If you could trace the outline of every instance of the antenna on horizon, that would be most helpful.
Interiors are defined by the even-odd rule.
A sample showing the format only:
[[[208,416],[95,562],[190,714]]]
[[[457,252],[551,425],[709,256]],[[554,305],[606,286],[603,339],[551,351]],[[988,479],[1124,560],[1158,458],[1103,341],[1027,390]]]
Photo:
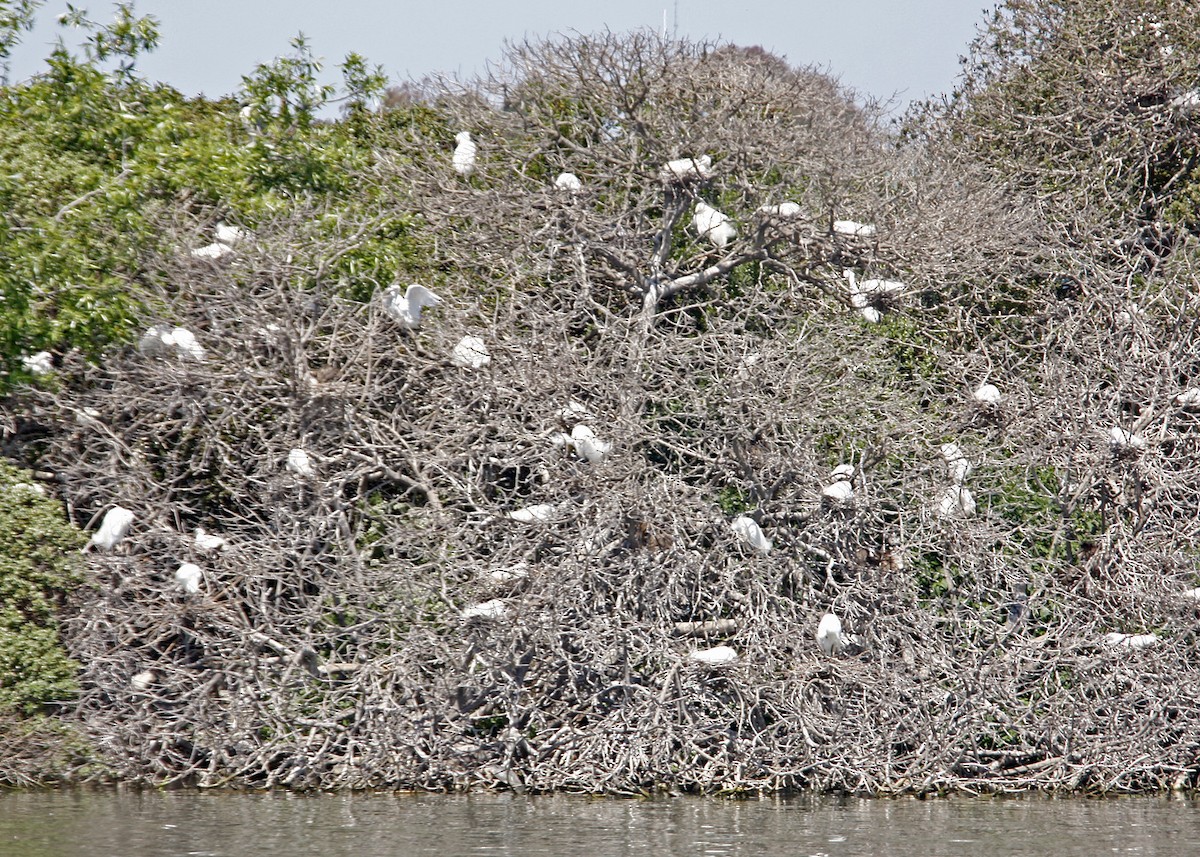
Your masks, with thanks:
[[[666,37],[667,19],[667,9],[664,7],[662,15],[662,25],[660,33],[661,37],[664,41]]]

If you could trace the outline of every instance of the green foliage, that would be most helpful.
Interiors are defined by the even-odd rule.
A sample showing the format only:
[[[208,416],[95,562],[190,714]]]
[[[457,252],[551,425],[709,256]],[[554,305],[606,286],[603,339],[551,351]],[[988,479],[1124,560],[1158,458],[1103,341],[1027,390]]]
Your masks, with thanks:
[[[37,493],[21,472],[7,465],[0,465],[0,532],[4,533],[0,552],[0,714],[33,714],[52,703],[65,701],[76,693],[76,665],[69,659],[58,638],[57,615],[69,592],[81,582],[75,554],[85,541],[82,533],[67,523],[60,504]]]

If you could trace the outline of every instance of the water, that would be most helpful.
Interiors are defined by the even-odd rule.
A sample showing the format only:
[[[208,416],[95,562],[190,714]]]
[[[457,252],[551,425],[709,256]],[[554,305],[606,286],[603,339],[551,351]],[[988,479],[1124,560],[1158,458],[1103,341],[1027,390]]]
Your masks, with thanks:
[[[1118,854],[1181,855],[1193,853],[1200,835],[1200,805],[1190,800],[1162,797],[1106,799],[953,799],[939,800],[799,799],[738,802],[699,798],[663,798],[650,801],[557,797],[397,795],[332,795],[312,796],[179,792],[67,791],[0,793],[0,857],[228,857],[285,855],[292,857],[365,857],[579,855],[606,857],[630,855],[718,855],[821,857],[939,857],[943,855],[1020,855],[1066,857]]]

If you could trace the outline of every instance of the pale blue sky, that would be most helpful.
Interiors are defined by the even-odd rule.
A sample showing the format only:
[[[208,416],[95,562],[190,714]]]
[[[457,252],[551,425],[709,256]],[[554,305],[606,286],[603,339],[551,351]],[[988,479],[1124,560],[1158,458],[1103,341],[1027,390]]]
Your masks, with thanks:
[[[351,50],[382,66],[394,81],[438,72],[470,76],[501,56],[503,40],[568,31],[625,30],[643,26],[661,28],[665,9],[668,29],[692,39],[708,37],[745,46],[758,45],[786,57],[794,65],[818,65],[858,92],[904,105],[910,100],[949,91],[954,85],[959,61],[990,3],[980,0],[767,0],[752,2],[705,0],[613,0],[587,4],[550,0],[468,0],[387,2],[383,0],[140,0],[135,9],[159,18],[162,36],[160,48],[141,63],[142,72],[186,92],[214,97],[235,92],[255,64],[288,52],[291,37],[303,30],[335,79],[334,66]],[[66,4],[49,0],[42,15],[46,22],[15,52],[10,78],[15,83],[37,72],[58,30],[52,19]],[[96,0],[74,0],[97,20],[109,20],[113,4]]]

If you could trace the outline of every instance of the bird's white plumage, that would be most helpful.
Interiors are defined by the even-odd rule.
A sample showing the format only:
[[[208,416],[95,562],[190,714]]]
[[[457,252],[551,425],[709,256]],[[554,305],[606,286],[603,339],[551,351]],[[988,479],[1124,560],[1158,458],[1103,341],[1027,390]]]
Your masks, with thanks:
[[[1194,387],[1183,391],[1175,396],[1175,402],[1181,406],[1191,408],[1200,406],[1200,387]]]
[[[562,172],[555,178],[554,183],[555,188],[573,193],[579,192],[582,188],[582,182],[573,172]]]
[[[1131,432],[1119,426],[1114,426],[1108,430],[1108,443],[1111,451],[1115,454],[1141,451],[1145,446],[1145,438],[1139,434]]]
[[[844,646],[842,635],[842,626],[839,618],[834,613],[825,613],[819,622],[816,634],[816,640],[822,652],[826,655],[832,655],[841,651]]]
[[[937,512],[940,517],[947,519],[971,517],[976,511],[976,502],[970,490],[961,484],[956,484],[947,487],[942,493],[937,504]]]
[[[723,645],[704,649],[698,649],[690,651],[687,656],[688,661],[694,663],[712,667],[730,666],[736,663],[739,658],[738,653],[730,646]]]
[[[582,423],[577,423],[572,429],[570,438],[576,452],[592,464],[602,463],[607,457],[612,447],[611,443],[600,440],[592,428]]]
[[[126,537],[134,518],[133,511],[117,505],[110,509],[105,515],[99,528],[91,537],[89,544],[102,551],[112,551],[120,541]]]
[[[833,231],[838,234],[851,237],[868,238],[876,236],[876,227],[872,224],[861,223],[853,220],[844,219],[846,220],[835,220],[833,223]]]
[[[660,171],[660,178],[665,181],[674,181],[683,182],[708,179],[712,176],[711,163],[711,156],[703,155],[697,158],[690,157],[671,160],[666,163]]]
[[[780,204],[766,204],[759,207],[758,211],[767,216],[788,219],[800,216],[802,212],[801,206],[797,203],[788,201]]]
[[[466,607],[462,611],[462,618],[466,620],[502,621],[508,618],[510,614],[509,608],[502,599],[493,599]]]
[[[477,154],[477,147],[467,131],[461,131],[455,135],[456,145],[452,158],[453,169],[461,175],[466,176],[471,174],[475,170]]]
[[[1184,590],[1181,594],[1181,596],[1195,601],[1200,601],[1200,587]]]
[[[550,521],[557,508],[551,504],[535,504],[510,511],[507,516],[514,520],[525,523],[544,523]]]
[[[849,463],[838,464],[831,472],[830,477],[831,481],[840,481],[853,479],[855,472],[855,467]]]
[[[303,478],[311,478],[315,476],[315,471],[312,465],[309,454],[304,450],[300,448],[293,448],[289,453],[287,457],[286,466],[289,471]]]
[[[849,479],[839,479],[824,486],[821,491],[822,497],[833,505],[838,506],[846,505],[852,502],[854,495],[852,483]]]
[[[501,569],[494,569],[486,574],[492,582],[498,584],[505,584],[525,579],[528,575],[528,568],[526,563],[522,562],[518,562],[511,566]]]
[[[383,296],[383,306],[388,315],[407,329],[415,329],[420,325],[422,308],[438,306],[443,301],[425,286],[413,282],[402,294],[400,284],[394,284],[385,289]]]
[[[53,368],[52,355],[47,351],[41,351],[32,355],[22,356],[22,363],[25,369],[35,375],[46,375],[53,372]]]
[[[728,216],[701,200],[696,203],[693,221],[693,227],[700,237],[705,238],[717,247],[724,247],[737,236],[737,229]]]
[[[209,533],[202,527],[197,526],[194,532],[194,546],[198,553],[202,554],[208,554],[222,549],[227,545],[227,540],[223,537]]]
[[[157,678],[156,672],[149,670],[144,670],[131,677],[130,683],[133,688],[140,691],[145,691],[152,685]]]
[[[990,383],[982,383],[973,393],[973,398],[976,403],[987,408],[998,408],[1002,401],[1002,396],[998,388],[994,385]]]
[[[491,362],[491,357],[483,340],[478,337],[469,335],[463,337],[456,345],[452,351],[450,359],[454,365],[465,368],[479,369]]]
[[[196,258],[218,260],[227,256],[235,252],[232,247],[227,244],[217,241],[192,250],[190,255]]]
[[[206,356],[206,352],[198,342],[194,334],[188,329],[181,327],[174,327],[170,334],[176,351],[179,355],[198,361],[203,361]]]
[[[140,352],[148,356],[166,358],[174,356],[202,362],[207,354],[193,333],[185,327],[169,327],[165,325],[153,325],[140,337],[138,347]]]
[[[1104,635],[1104,644],[1110,647],[1136,649],[1148,648],[1156,645],[1161,641],[1156,634],[1133,634],[1117,632],[1110,632]]]
[[[967,458],[963,450],[956,443],[946,443],[941,445],[940,452],[947,466],[950,477],[956,485],[961,485],[973,469],[973,465]]]
[[[186,562],[180,565],[175,573],[175,580],[184,590],[187,594],[195,594],[199,592],[202,579],[202,570],[196,563]]]
[[[240,227],[228,225],[222,222],[218,222],[215,227],[215,237],[217,242],[232,247],[241,242],[247,240],[251,237],[251,233]]]
[[[773,546],[772,541],[766,537],[758,523],[748,516],[742,515],[734,519],[731,523],[731,528],[737,538],[763,554],[769,554]]]

